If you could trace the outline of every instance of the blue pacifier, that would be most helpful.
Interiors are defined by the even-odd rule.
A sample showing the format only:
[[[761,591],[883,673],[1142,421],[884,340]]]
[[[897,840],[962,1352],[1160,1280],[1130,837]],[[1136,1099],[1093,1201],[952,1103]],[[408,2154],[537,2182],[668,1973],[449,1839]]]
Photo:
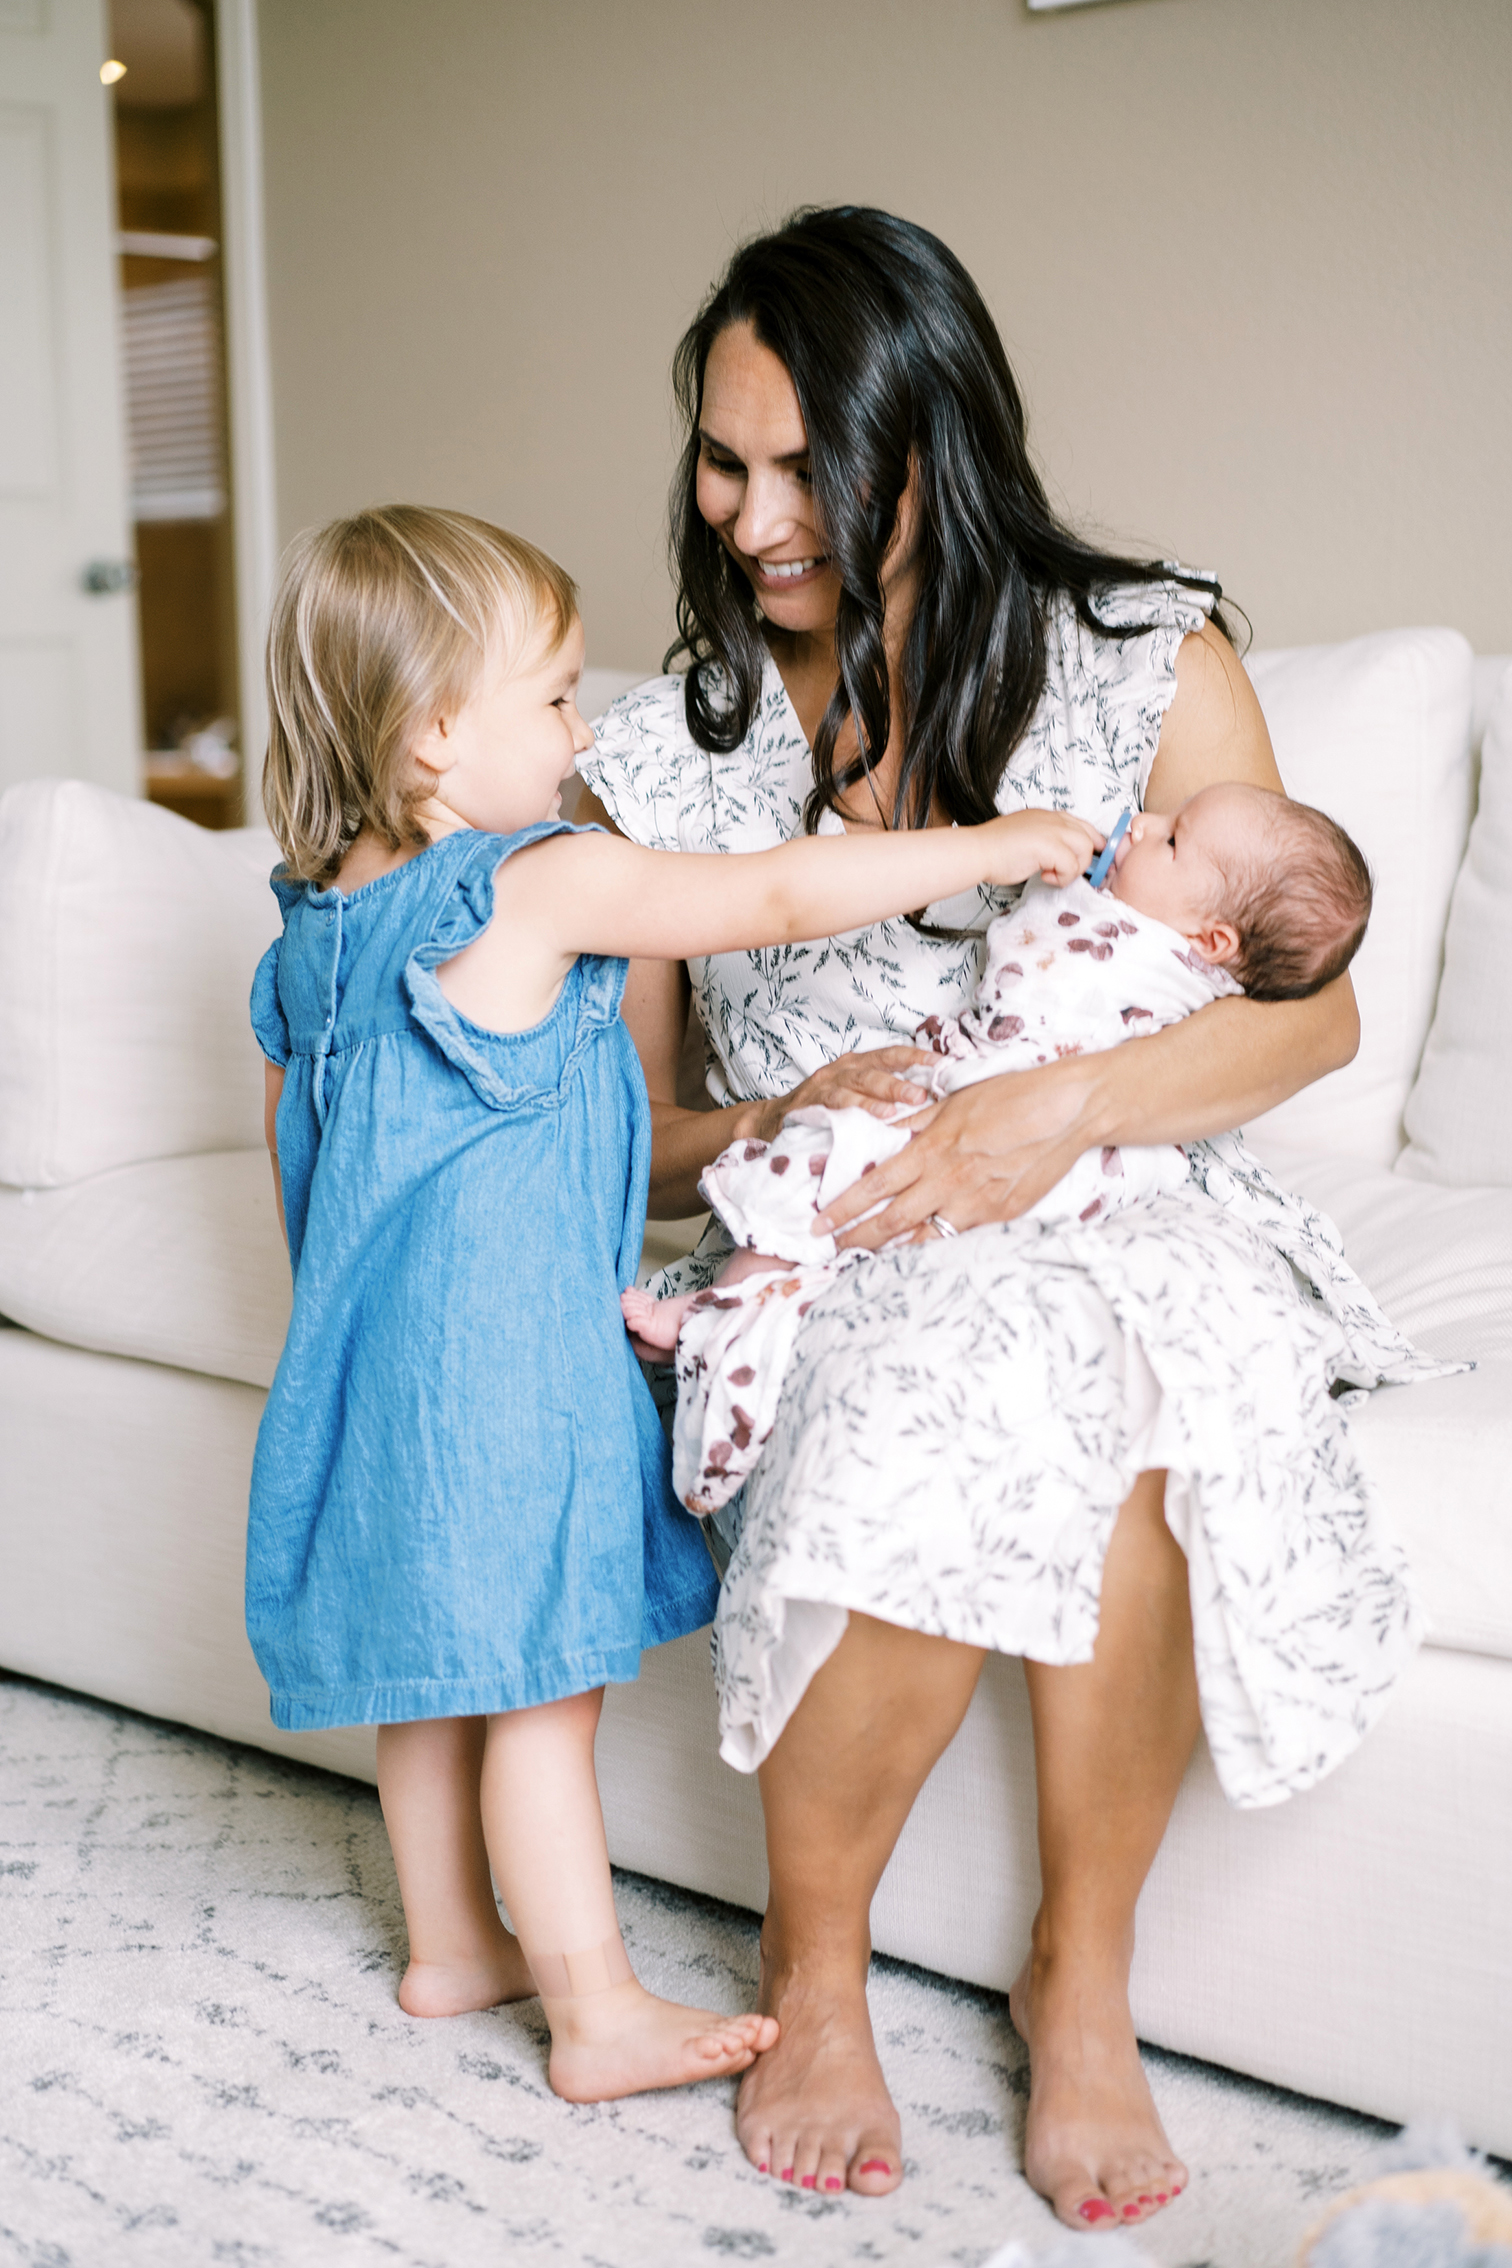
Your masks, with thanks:
[[[1100,889],[1104,884],[1111,869],[1118,845],[1131,824],[1132,812],[1126,809],[1120,816],[1106,839],[1103,849],[1097,856],[1087,874],[1087,878],[1094,890]]]

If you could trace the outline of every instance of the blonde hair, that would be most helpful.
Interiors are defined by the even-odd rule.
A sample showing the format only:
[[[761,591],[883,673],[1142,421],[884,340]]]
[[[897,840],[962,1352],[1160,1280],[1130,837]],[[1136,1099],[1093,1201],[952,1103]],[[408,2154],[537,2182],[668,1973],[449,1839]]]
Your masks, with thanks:
[[[267,657],[270,733],[263,780],[264,806],[291,879],[328,883],[357,834],[368,829],[393,850],[427,841],[414,813],[430,790],[411,759],[416,737],[435,716],[454,713],[474,692],[488,652],[502,648],[507,668],[517,666],[544,627],[558,646],[578,616],[577,586],[561,567],[525,540],[464,513],[413,506],[385,506],[300,534],[285,555],[272,612]]]

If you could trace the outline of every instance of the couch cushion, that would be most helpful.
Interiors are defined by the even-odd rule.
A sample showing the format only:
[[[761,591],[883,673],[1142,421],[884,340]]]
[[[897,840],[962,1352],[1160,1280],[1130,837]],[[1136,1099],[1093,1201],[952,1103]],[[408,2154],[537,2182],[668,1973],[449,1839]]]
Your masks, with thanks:
[[[1350,1161],[1320,1159],[1303,1164],[1292,1182],[1334,1219],[1344,1236],[1349,1257],[1396,1322],[1428,1352],[1442,1357],[1512,1358],[1512,1191],[1497,1187],[1452,1189],[1424,1184],[1398,1171],[1359,1172]]]
[[[1475,1373],[1377,1391],[1350,1410],[1350,1423],[1413,1565],[1434,1643],[1512,1659],[1512,1188],[1450,1189],[1424,1184],[1397,1172],[1360,1173],[1345,1161],[1327,1160],[1304,1165],[1294,1180],[1339,1223],[1350,1258],[1390,1314],[1428,1353],[1476,1359]]]
[[[1353,972],[1362,1017],[1362,1039],[1355,1061],[1258,1119],[1247,1129],[1260,1154],[1278,1166],[1321,1152],[1349,1155],[1364,1164],[1390,1166],[1403,1146],[1402,1117],[1432,1017],[1449,901],[1470,825],[1472,782],[1470,751],[1473,658],[1466,640],[1450,630],[1422,629],[1381,634],[1340,645],[1254,655],[1249,662],[1288,792],[1326,810],[1353,834],[1372,863],[1377,886],[1374,918]]]
[[[1400,1163],[1403,1173],[1448,1184],[1512,1184],[1512,835],[1512,671],[1508,669],[1488,725],[1482,749],[1479,802],[1467,852],[1453,895],[1438,1004],[1418,1077],[1404,1116],[1410,1143]]]
[[[278,1227],[268,1155],[262,1146],[123,1168],[54,1190],[0,1189],[0,1313],[44,1336],[96,1351],[141,1358],[254,1385],[269,1385],[281,1350],[291,1299],[290,1270]]]
[[[267,880],[278,850],[265,830],[211,833],[159,808],[81,782],[38,780],[11,789],[0,801],[0,1183],[49,1189],[141,1160],[247,1147],[261,1140],[263,1074],[246,1007],[255,964],[278,927],[278,910]]]
[[[1429,1643],[1512,1660],[1512,1358],[1487,1359],[1471,1374],[1378,1390],[1350,1414],[1351,1427],[1411,1564],[1427,1617]]]

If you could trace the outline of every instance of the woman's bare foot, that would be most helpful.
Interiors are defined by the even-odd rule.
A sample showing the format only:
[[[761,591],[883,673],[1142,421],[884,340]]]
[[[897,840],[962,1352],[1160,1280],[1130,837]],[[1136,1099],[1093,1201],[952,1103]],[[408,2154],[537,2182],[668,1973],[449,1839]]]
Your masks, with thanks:
[[[883,2195],[899,2186],[903,2171],[900,2124],[877,2060],[862,1977],[829,1971],[822,1976],[770,1969],[764,1956],[760,2006],[781,2018],[782,2037],[743,2080],[737,2108],[737,2136],[755,2168],[802,2187],[832,2192],[848,2188],[866,2195]]]
[[[535,1995],[536,1987],[518,1940],[501,1927],[498,1942],[476,1956],[445,1961],[427,1961],[411,1958],[398,1992],[399,2003],[408,2015],[423,2018],[446,2017],[481,2010]]]
[[[675,1346],[682,1320],[696,1295],[690,1294],[671,1299],[657,1300],[643,1290],[631,1289],[620,1294],[621,1309],[627,1330],[635,1341],[659,1353],[671,1351]]]
[[[597,1993],[545,2003],[553,2034],[548,2079],[556,2094],[576,2102],[601,2101],[732,2074],[744,2070],[778,2039],[778,2024],[760,2014],[727,2017],[660,1999],[632,1980]]]
[[[1031,2086],[1025,2142],[1025,2176],[1067,2225],[1084,2233],[1137,2225],[1177,2197],[1188,2182],[1187,2170],[1171,2153],[1144,2076],[1122,1979],[1114,1974],[1101,1983],[1048,1957],[1031,1954],[1009,1994],[1012,2022],[1030,2048]]]

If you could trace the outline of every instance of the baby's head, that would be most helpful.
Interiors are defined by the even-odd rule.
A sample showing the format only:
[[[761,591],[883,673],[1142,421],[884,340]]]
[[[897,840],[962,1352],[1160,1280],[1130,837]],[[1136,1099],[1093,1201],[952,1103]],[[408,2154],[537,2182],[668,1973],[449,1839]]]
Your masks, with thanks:
[[[1227,783],[1201,790],[1172,815],[1137,813],[1116,855],[1108,889],[1118,899],[1182,932],[1204,960],[1224,966],[1250,997],[1266,1000],[1302,998],[1318,991],[1347,969],[1363,938],[1371,910],[1372,886],[1368,864],[1349,836],[1324,813],[1267,790]]]
[[[431,839],[421,808],[436,796],[465,823],[505,832],[551,815],[554,790],[591,739],[573,703],[583,655],[576,587],[566,572],[524,539],[462,513],[411,506],[374,508],[299,536],[286,555],[273,607],[267,662],[270,726],[263,790],[266,812],[293,879],[329,883],[358,834],[369,833],[391,850],[420,847]]]

